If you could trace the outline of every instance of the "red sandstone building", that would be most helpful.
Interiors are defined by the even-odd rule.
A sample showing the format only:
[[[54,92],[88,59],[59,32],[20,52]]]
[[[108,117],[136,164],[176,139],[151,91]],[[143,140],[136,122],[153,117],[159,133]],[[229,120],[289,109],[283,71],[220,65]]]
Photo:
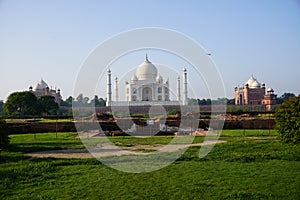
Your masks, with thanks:
[[[264,83],[260,84],[252,75],[249,80],[241,87],[236,87],[234,88],[235,92],[235,104],[238,105],[266,105],[266,110],[271,110],[272,105],[275,105],[277,96],[272,88],[268,88],[266,94],[266,88]]]

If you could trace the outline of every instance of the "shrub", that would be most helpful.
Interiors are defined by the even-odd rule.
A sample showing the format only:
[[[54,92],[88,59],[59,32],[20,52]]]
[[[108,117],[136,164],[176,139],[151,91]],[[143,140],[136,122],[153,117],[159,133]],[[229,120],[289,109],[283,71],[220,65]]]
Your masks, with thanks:
[[[149,115],[147,114],[136,113],[132,113],[131,115],[130,113],[131,117],[136,118],[145,118],[145,119],[149,118]]]
[[[172,109],[167,112],[167,116],[169,116],[180,115],[181,113],[181,111],[180,110]]]
[[[8,127],[5,121],[1,119],[0,120],[0,152],[4,149],[9,145],[9,139],[10,139],[8,135],[9,131]]]
[[[276,126],[280,135],[281,139],[286,143],[300,143],[300,95],[297,97],[293,97],[287,100],[280,105],[275,114]]]

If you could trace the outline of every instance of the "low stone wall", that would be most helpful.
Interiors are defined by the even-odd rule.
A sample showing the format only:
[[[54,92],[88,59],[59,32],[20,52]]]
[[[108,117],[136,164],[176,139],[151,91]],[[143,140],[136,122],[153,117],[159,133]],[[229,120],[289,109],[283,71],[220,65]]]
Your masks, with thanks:
[[[36,122],[34,123],[8,123],[10,134],[16,134],[31,133],[35,133],[54,132],[75,132],[76,130],[74,123],[70,122],[64,122],[52,123]]]
[[[96,122],[77,122],[75,127],[75,123],[71,122],[58,122],[56,123],[37,122],[33,123],[8,123],[10,134],[38,133],[51,132],[74,132],[78,131],[99,130],[99,124]],[[225,121],[224,125],[224,129],[273,129],[275,125],[274,119],[257,119],[255,120]],[[104,131],[121,131],[121,129],[126,130],[130,128],[133,124],[132,120],[128,119],[120,119],[116,122],[100,122],[101,129]],[[210,120],[208,119],[206,120],[199,120],[199,128],[208,129]],[[172,120],[172,121],[165,123],[169,126],[180,124],[180,120]]]
[[[232,121],[225,121],[224,125],[224,129],[273,129],[275,125],[276,124],[274,119],[258,119],[254,120],[250,120]]]

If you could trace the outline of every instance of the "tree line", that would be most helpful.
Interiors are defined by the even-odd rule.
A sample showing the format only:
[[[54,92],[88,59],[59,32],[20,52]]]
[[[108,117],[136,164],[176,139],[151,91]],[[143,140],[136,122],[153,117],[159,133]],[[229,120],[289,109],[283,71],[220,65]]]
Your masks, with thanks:
[[[15,92],[9,95],[6,102],[2,104],[2,108],[5,113],[6,114],[10,116],[23,116],[36,115],[40,115],[44,114],[47,115],[56,114],[57,111],[59,107],[57,103],[56,104],[55,99],[53,96],[49,95],[44,95],[39,98],[36,97],[32,92],[28,91],[25,91],[21,92]]]
[[[100,98],[96,95],[90,101],[89,97],[85,97],[80,93],[76,99],[71,96],[64,100],[61,98],[60,105],[55,101],[55,97],[48,95],[42,95],[41,97],[37,98],[32,92],[28,91],[23,91],[21,92],[14,92],[9,95],[6,102],[0,101],[0,115],[15,116],[31,116],[52,115],[63,114],[67,109],[62,109],[65,107],[72,107],[72,105],[77,106],[87,107],[92,106],[102,107],[106,106],[106,102],[104,99]]]
[[[219,98],[214,100],[208,98],[206,99],[199,99],[189,98],[188,100],[188,104],[191,105],[206,105],[217,104],[221,104],[234,105],[234,99],[223,98]]]
[[[105,107],[106,105],[106,100],[105,100],[102,98],[100,98],[96,95],[94,95],[93,99],[89,100],[91,99],[88,97],[83,96],[83,94],[81,93],[75,98],[71,96],[70,96],[65,100],[64,101],[62,100],[60,104],[61,106],[72,107],[72,105],[75,106],[89,107],[92,106],[101,107]]]
[[[189,98],[188,100],[188,104],[191,105],[209,105],[214,104],[214,105],[218,104],[227,105],[234,105],[235,103],[235,99],[221,98],[213,99],[213,100],[208,98],[206,99],[199,99]],[[277,104],[281,104],[286,100],[292,97],[295,97],[295,94],[291,93],[285,93],[278,97],[276,101]]]
[[[61,108],[66,107],[78,106],[87,107],[94,107],[92,106],[101,107],[106,107],[106,99],[100,98],[96,95],[91,99],[85,96],[81,93],[75,98],[70,96],[64,100],[63,99],[60,101],[60,105],[57,104],[54,97],[50,95],[44,95],[38,98],[30,91],[24,91],[22,92],[17,92],[11,93],[5,102],[0,100],[0,115],[17,116],[23,116],[46,115],[54,115],[63,113]],[[234,105],[234,99],[223,98],[219,98],[214,100],[208,98],[206,99],[197,99],[192,98],[188,99],[188,105],[202,105],[221,104]],[[292,97],[295,97],[295,94],[291,93],[283,93],[277,100],[277,104],[282,104],[286,100]]]

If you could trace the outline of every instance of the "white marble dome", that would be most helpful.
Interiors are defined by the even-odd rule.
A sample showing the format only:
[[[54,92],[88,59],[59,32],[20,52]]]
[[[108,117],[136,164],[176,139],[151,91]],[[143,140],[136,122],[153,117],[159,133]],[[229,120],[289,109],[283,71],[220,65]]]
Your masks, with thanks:
[[[38,81],[38,82],[33,89],[34,91],[38,90],[42,90],[47,88],[48,87],[49,88],[48,84],[42,79]]]
[[[249,84],[248,85],[248,87],[251,88],[258,88],[262,85],[252,76],[251,76],[248,81],[247,81],[245,85]]]
[[[151,81],[155,81],[155,80],[157,76],[157,69],[148,59],[146,55],[146,60],[141,64],[138,67],[136,71],[136,75],[139,81],[140,80]]]

